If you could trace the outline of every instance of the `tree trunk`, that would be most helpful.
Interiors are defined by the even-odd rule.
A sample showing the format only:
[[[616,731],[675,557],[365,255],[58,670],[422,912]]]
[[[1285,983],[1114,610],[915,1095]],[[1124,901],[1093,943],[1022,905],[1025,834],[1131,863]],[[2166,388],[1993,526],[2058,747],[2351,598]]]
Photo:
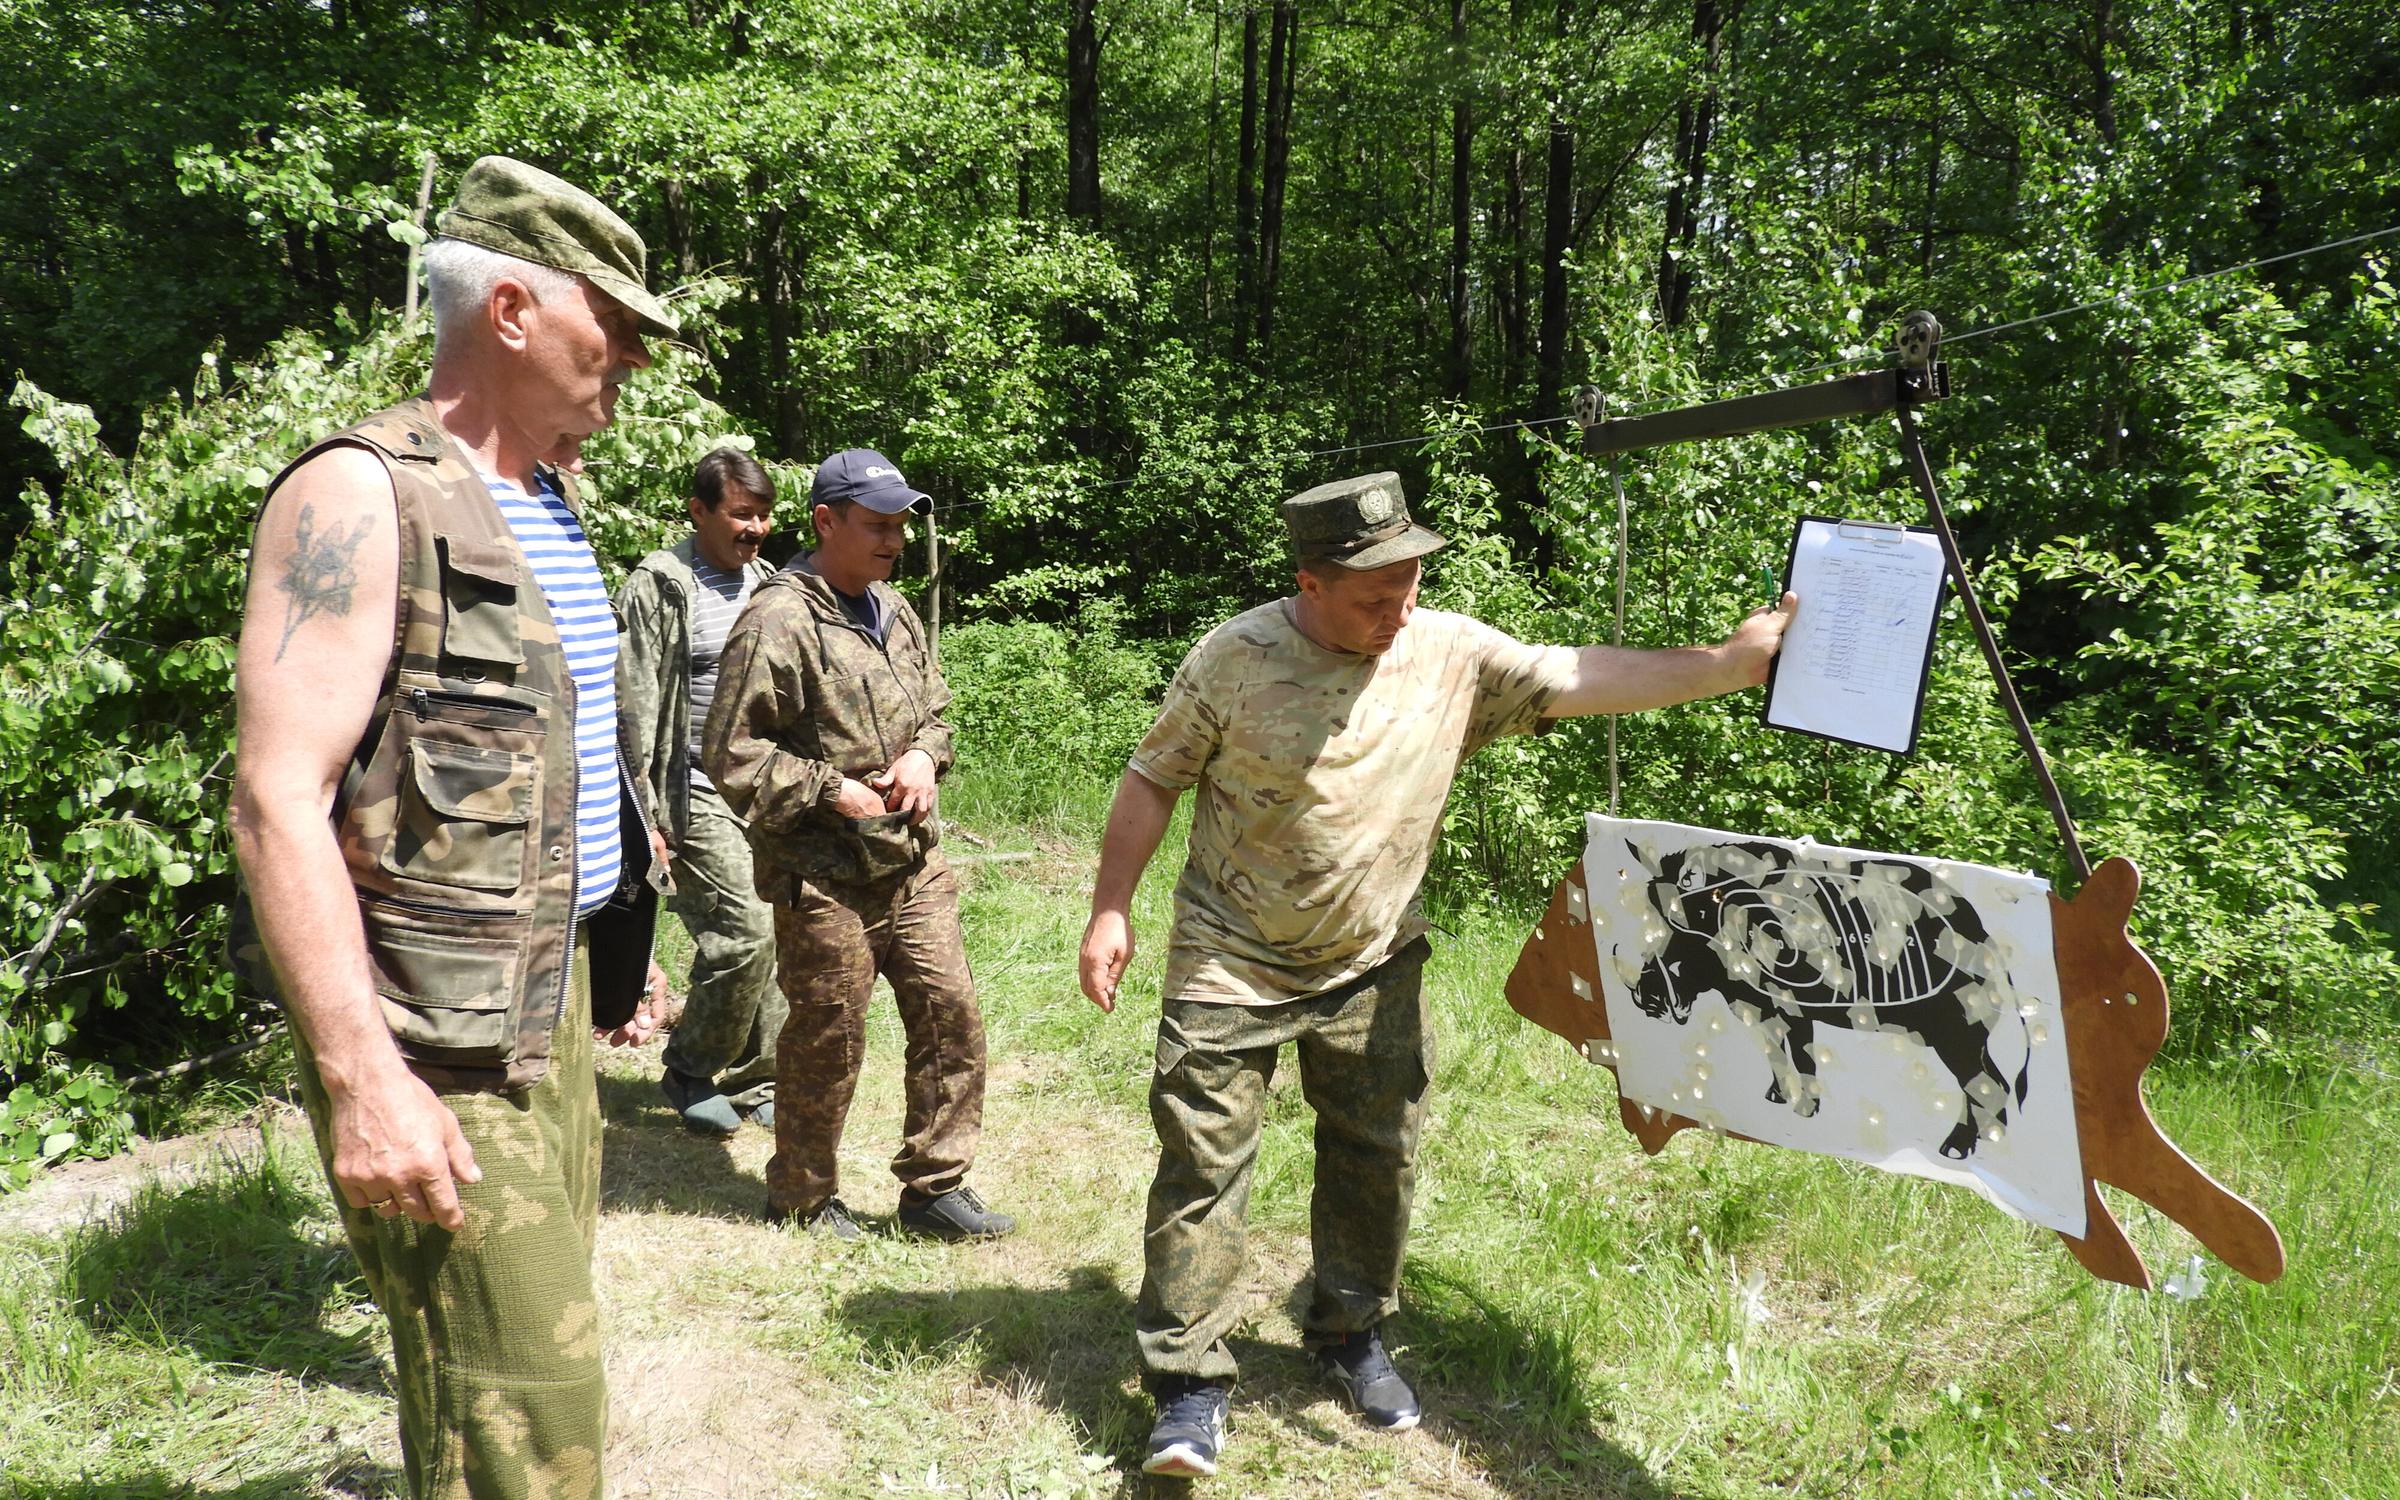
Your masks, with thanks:
[[[1550,422],[1562,414],[1568,330],[1568,282],[1565,262],[1575,221],[1575,171],[1577,146],[1562,85],[1554,84],[1551,96],[1546,169],[1537,368],[1532,408],[1535,421]],[[1531,524],[1540,504],[1537,473],[1527,492],[1527,504],[1513,528],[1516,542],[1529,551],[1537,571],[1547,573],[1554,561],[1552,537]],[[1572,22],[1572,0],[1557,0],[1556,29],[1561,54],[1567,54]]]
[[[1068,172],[1066,206],[1068,217],[1096,230],[1102,217],[1099,151],[1099,69],[1101,42],[1096,16],[1096,0],[1069,0],[1066,95]]]
[[[778,456],[788,462],[808,458],[803,411],[791,370],[791,349],[794,338],[789,271],[785,248],[785,234],[789,211],[779,208],[769,215],[763,228],[764,264],[760,282],[767,312],[767,371],[775,415],[775,431]]]
[[[1272,15],[1266,126],[1267,133],[1261,197],[1257,329],[1257,344],[1262,355],[1271,349],[1277,285],[1279,279],[1283,213],[1298,45],[1296,0],[1277,0]]]
[[[1256,302],[1256,269],[1254,255],[1258,206],[1256,196],[1259,43],[1257,10],[1245,9],[1243,28],[1243,85],[1238,148],[1234,242],[1237,281],[1235,318],[1237,354],[1247,351],[1250,321]]]
[[[1464,401],[1469,394],[1472,372],[1472,338],[1469,299],[1469,258],[1471,251],[1471,177],[1473,122],[1467,49],[1467,0],[1451,0],[1451,57],[1453,88],[1451,143],[1451,251],[1448,292],[1449,309],[1448,394],[1455,400]]]
[[[1212,6],[1210,82],[1204,144],[1205,198],[1201,271],[1202,329],[1213,331],[1215,214],[1217,203],[1217,141],[1220,98],[1220,69],[1223,12]],[[1213,337],[1207,340],[1213,348]]]
[[[2114,0],[2092,0],[2093,29],[2087,63],[2092,77],[2094,126],[2102,142],[2113,149],[2118,144],[2119,136],[2114,97],[2114,77],[2108,58],[2108,50],[2114,29]]]
[[[1923,208],[1920,231],[1920,271],[1929,277],[1933,267],[1942,153],[1941,69],[1937,63],[1931,73],[1933,87],[1929,93],[1925,134],[1926,157]]]
[[[693,226],[687,189],[682,179],[670,177],[662,185],[667,247],[679,275],[687,280],[697,277],[699,268],[698,256],[693,243]]]
[[[1521,144],[1511,143],[1506,163],[1502,216],[1505,238],[1505,267],[1501,279],[1499,320],[1503,342],[1502,387],[1504,401],[1518,401],[1525,376],[1528,349],[1527,282],[1525,256],[1528,213],[1525,171],[1525,153]]]
[[[1660,306],[1665,327],[1680,326],[1686,319],[1693,278],[1693,262],[1707,160],[1717,109],[1725,15],[1718,0],[1695,0],[1692,36],[1702,49],[1702,81],[1697,93],[1688,93],[1678,112],[1677,174],[1668,194],[1659,276]]]

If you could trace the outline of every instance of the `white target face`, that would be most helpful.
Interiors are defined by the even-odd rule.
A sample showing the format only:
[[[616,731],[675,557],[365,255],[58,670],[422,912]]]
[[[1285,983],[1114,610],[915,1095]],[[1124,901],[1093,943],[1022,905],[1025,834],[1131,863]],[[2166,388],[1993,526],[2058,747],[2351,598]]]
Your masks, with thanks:
[[[1765,1141],[1969,1186],[2025,1220],[2080,1238],[2086,1229],[2084,1187],[2045,880],[1987,867],[1595,815],[1587,823],[1586,893],[1621,1090],[1631,1102]]]

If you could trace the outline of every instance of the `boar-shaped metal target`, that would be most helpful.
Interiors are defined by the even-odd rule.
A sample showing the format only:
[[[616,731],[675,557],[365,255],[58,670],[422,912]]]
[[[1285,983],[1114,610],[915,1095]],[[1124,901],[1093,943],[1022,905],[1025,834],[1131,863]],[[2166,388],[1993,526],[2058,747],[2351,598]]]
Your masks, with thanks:
[[[1560,885],[1507,983],[1512,1006],[1618,1074],[1621,1118],[1651,1153],[1690,1125],[1965,1184],[2017,1215],[2056,1230],[2094,1274],[2146,1288],[2150,1277],[2094,1188],[2103,1179],[2131,1191],[2189,1228],[2229,1265],[2263,1282],[2282,1272],[2282,1244],[2263,1216],[2202,1173],[2158,1131],[2141,1098],[2139,1077],[2165,1036],[2166,996],[2155,970],[2123,933],[2139,878],[2128,861],[2109,860],[2069,904],[2036,878],[1986,867],[1593,816],[1584,858]]]

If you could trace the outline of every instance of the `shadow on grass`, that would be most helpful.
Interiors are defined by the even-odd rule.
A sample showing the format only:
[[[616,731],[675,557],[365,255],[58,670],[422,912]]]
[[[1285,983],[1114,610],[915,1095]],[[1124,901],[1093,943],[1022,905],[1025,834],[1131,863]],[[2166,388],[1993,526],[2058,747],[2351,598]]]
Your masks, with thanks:
[[[1674,1500],[1674,1495],[1635,1456],[1599,1433],[1607,1414],[1595,1411],[1586,1393],[1580,1344],[1591,1331],[1560,1322],[1524,1318],[1499,1305],[1468,1278],[1414,1262],[1403,1270],[1407,1297],[1392,1328],[1407,1368],[1416,1375],[1430,1430],[1451,1440],[1476,1459],[1496,1487],[1526,1497],[1586,1497],[1590,1500]]]
[[[149,1183],[116,1213],[81,1230],[69,1243],[61,1274],[61,1295],[95,1332],[162,1350],[179,1348],[208,1363],[274,1370],[378,1394],[386,1388],[385,1372],[366,1309],[368,1294],[338,1227],[321,1210],[314,1190],[298,1179],[304,1159],[275,1149],[271,1139],[265,1151],[232,1157],[186,1186]]]
[[[1127,1474],[1121,1495],[1182,1497],[1193,1487],[1138,1474],[1153,1409],[1147,1398],[1128,1388],[1134,1373],[1134,1304],[1107,1267],[1088,1264],[1068,1272],[1062,1285],[1042,1287],[986,1286],[943,1291],[867,1291],[844,1298],[835,1315],[863,1341],[868,1361],[895,1364],[954,1356],[963,1344],[976,1350],[982,1382],[1048,1405],[1074,1424],[1087,1451],[1110,1454]],[[1580,1363],[1564,1330],[1529,1328],[1443,1276],[1414,1273],[1410,1286],[1425,1289],[1424,1306],[1408,1306],[1393,1328],[1416,1354],[1430,1432],[1469,1453],[1499,1490],[1533,1500],[1673,1500],[1633,1456],[1600,1435],[1576,1374]],[[1328,1393],[1307,1353],[1295,1347],[1237,1337],[1232,1346],[1244,1373],[1234,1409],[1266,1412],[1296,1434],[1331,1448],[1346,1435],[1322,1419]]]
[[[603,1125],[601,1205],[604,1211],[669,1212],[716,1217],[745,1216],[764,1208],[764,1181],[735,1162],[723,1141],[693,1133],[666,1106],[654,1077],[601,1074],[597,1081]]]
[[[256,1476],[194,1477],[154,1471],[99,1479],[37,1480],[0,1473],[0,1500],[316,1500],[327,1495],[377,1500],[404,1495],[406,1483],[400,1471],[361,1458],[330,1470],[315,1466]]]

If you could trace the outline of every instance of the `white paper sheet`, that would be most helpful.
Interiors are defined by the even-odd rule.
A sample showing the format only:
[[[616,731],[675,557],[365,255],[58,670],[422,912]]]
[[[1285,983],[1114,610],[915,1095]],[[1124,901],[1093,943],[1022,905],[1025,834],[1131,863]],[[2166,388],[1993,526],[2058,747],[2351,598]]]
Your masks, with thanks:
[[[1804,519],[1793,547],[1788,585],[1801,601],[1774,668],[1764,716],[1765,724],[1901,753],[1914,749],[1944,574],[1944,556],[1932,531]]]
[[[1627,1100],[1763,1141],[1861,1161],[1895,1172],[1964,1184],[2020,1218],[2079,1237],[2086,1231],[2083,1176],[2046,881],[2025,873],[1592,814],[1587,823],[1587,899],[1620,1088]]]

